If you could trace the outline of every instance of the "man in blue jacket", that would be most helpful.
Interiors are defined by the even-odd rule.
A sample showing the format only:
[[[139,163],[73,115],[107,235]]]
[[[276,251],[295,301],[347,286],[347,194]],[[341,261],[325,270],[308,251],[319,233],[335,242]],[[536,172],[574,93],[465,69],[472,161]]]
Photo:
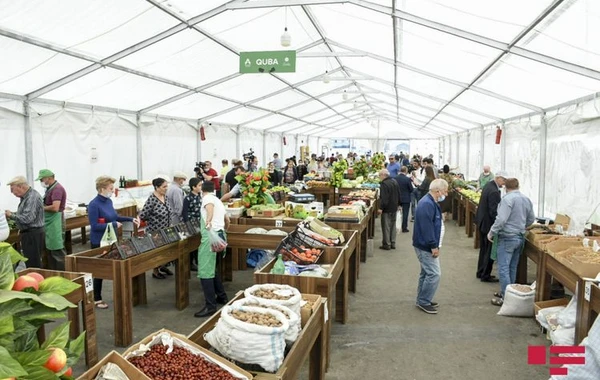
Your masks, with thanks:
[[[428,193],[420,200],[416,209],[413,236],[413,245],[421,266],[417,294],[417,299],[416,306],[428,314],[437,314],[438,303],[432,301],[439,285],[441,274],[441,270],[439,260],[440,248],[442,237],[442,216],[441,209],[438,203],[444,200],[448,192],[448,183],[442,179],[437,179],[432,181]]]

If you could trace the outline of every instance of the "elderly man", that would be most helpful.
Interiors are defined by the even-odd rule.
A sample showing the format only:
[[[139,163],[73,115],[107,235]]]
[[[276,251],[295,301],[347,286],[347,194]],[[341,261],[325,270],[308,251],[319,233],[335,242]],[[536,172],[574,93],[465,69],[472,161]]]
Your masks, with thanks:
[[[55,174],[50,169],[41,169],[36,180],[41,182],[42,187],[46,189],[43,199],[44,203],[44,212],[45,246],[49,253],[48,262],[48,267],[53,270],[65,270],[64,258],[66,254],[64,247],[63,230],[64,232],[64,217],[63,213],[65,208],[67,196],[65,189],[55,178]]]
[[[480,175],[478,179],[477,185],[477,189],[480,190],[484,189],[487,184],[488,183],[494,179],[494,175],[491,171],[490,165],[486,165],[483,167],[483,171]]]
[[[493,181],[488,182],[483,190],[477,211],[476,220],[480,236],[480,249],[476,276],[483,282],[498,282],[498,279],[491,275],[493,264],[491,257],[492,244],[487,240],[487,236],[497,216],[497,209],[501,199],[501,194],[500,189],[503,187],[508,176],[505,172],[499,171],[496,175]]]
[[[283,162],[282,161],[279,157],[278,153],[274,153],[273,155],[273,159],[272,161],[275,166],[275,169],[279,171],[281,170],[283,166]]]
[[[535,217],[531,200],[519,191],[519,181],[515,178],[508,178],[505,183],[507,193],[501,201],[498,210],[496,219],[487,236],[489,241],[493,241],[494,236],[497,236],[497,249],[498,271],[500,279],[501,292],[493,294],[499,298],[492,299],[491,303],[500,307],[503,303],[503,296],[508,285],[516,282],[516,273],[522,249],[524,245],[524,239],[526,228],[535,221]]]
[[[42,199],[39,193],[29,186],[25,177],[19,176],[9,181],[10,191],[17,197],[21,199],[16,214],[6,209],[5,213],[6,219],[15,221],[20,234],[21,243],[23,255],[28,259],[25,266],[41,268],[41,255],[44,245],[44,211]]]
[[[173,181],[168,187],[166,195],[171,211],[170,220],[172,225],[180,224],[183,220],[182,215],[183,208],[184,192],[182,188],[183,185],[187,179],[187,174],[180,172],[176,172],[173,177]]]
[[[447,195],[448,191],[448,183],[442,179],[435,179],[431,184],[428,192],[419,202],[416,210],[413,234],[413,246],[421,266],[417,293],[416,306],[428,314],[437,314],[438,303],[433,301],[436,292],[440,282],[441,272],[439,257],[442,240],[442,218],[441,209],[438,203],[443,201]]]
[[[385,250],[395,249],[396,233],[396,215],[399,205],[399,192],[398,183],[390,177],[389,171],[387,169],[383,169],[379,172],[380,184],[380,201],[378,213],[381,217],[382,237],[382,245],[378,248]]]

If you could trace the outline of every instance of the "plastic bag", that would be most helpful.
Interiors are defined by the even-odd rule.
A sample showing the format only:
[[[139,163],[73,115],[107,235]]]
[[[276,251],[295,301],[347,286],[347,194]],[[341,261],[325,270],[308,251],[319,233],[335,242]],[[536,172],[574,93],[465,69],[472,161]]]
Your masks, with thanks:
[[[396,214],[396,230],[399,234],[402,228],[402,211],[400,210],[398,210]]]
[[[109,222],[106,227],[105,231],[102,238],[100,242],[100,247],[109,246],[112,244],[117,242],[117,235],[114,230],[113,223]]]
[[[568,305],[562,311],[557,314],[557,321],[559,326],[564,329],[573,328],[575,327],[577,314],[577,289],[578,285],[576,285],[576,290]]]
[[[211,250],[216,253],[217,253],[221,252],[225,250],[227,246],[227,242],[221,237],[219,233],[212,229],[208,229],[209,242],[211,246]]]

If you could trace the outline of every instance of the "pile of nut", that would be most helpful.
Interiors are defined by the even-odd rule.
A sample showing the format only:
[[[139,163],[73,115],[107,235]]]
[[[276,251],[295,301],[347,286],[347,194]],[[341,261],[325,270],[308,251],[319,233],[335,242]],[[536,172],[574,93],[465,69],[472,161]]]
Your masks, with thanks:
[[[234,310],[230,313],[233,317],[241,321],[258,325],[262,326],[273,327],[279,327],[283,325],[276,317],[271,314],[251,312],[238,310]]]
[[[517,291],[518,291],[522,293],[528,293],[532,291],[532,289],[530,286],[517,284],[511,284],[511,287]]]
[[[219,366],[206,360],[202,357],[194,354],[182,347],[174,347],[170,354],[166,354],[167,346],[160,344],[156,344],[146,353],[142,356],[132,357],[128,359],[131,363],[152,379],[159,380],[205,380],[209,379],[214,380],[237,380],[234,376]]]
[[[267,289],[258,289],[253,295],[260,298],[278,300],[286,300],[290,299],[293,295],[289,295],[283,296],[276,293],[274,292],[277,290]]]
[[[303,298],[303,301],[307,302],[301,307],[303,308],[312,309],[314,305],[314,302],[310,300]]]

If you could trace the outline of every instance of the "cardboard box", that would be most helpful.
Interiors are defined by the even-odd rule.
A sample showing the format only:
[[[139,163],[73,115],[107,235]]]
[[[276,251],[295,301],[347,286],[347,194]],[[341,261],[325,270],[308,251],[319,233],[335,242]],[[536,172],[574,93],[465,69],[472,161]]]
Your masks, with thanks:
[[[281,208],[277,209],[259,210],[255,210],[249,209],[246,211],[246,215],[250,217],[274,217],[283,214],[285,210],[282,206]]]
[[[571,257],[570,267],[578,276],[582,277],[595,278],[600,272],[600,263],[594,263],[586,262],[582,261],[580,257],[576,254]]]
[[[535,316],[542,309],[559,306],[564,306],[566,307],[570,301],[570,298],[563,298],[559,299],[555,299],[553,300],[541,301],[535,302],[534,306],[535,310]]]
[[[95,365],[83,374],[76,379],[81,380],[92,380],[96,378],[99,372],[104,365],[108,363],[113,363],[123,370],[129,379],[134,380],[151,380],[145,374],[130,363],[116,351],[112,351],[107,355]]]
[[[123,353],[123,358],[128,358],[133,352],[137,350],[140,345],[150,343],[154,337],[161,333],[165,332],[185,343],[197,350],[208,360],[214,362],[223,368],[232,370],[243,376],[248,380],[253,379],[253,375],[220,356],[200,346],[182,335],[173,332],[167,329],[162,329],[151,334],[139,342],[133,345]]]
[[[569,216],[562,214],[557,214],[554,220],[554,227],[555,229],[557,225],[562,225],[564,231],[567,231],[569,227],[571,219]]]
[[[312,202],[307,204],[303,203],[297,203],[289,201],[285,201],[285,211],[286,217],[294,217],[294,211],[293,211],[295,207],[299,206],[303,207],[308,214],[308,216],[318,217],[324,214],[324,202]]]
[[[301,307],[301,326],[303,329],[308,321],[315,310],[317,309],[321,302],[322,297],[320,295],[308,294],[302,294],[303,300],[311,301],[313,305],[312,308],[306,307]]]

